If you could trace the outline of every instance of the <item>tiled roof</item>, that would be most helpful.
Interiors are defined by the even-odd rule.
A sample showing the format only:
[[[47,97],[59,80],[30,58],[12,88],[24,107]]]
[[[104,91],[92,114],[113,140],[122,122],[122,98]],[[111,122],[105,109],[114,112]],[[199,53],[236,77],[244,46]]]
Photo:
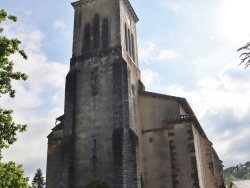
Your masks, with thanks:
[[[230,188],[232,187],[233,184],[234,185],[238,188],[250,188],[250,180],[244,180],[242,181],[233,181],[231,185],[230,185]]]

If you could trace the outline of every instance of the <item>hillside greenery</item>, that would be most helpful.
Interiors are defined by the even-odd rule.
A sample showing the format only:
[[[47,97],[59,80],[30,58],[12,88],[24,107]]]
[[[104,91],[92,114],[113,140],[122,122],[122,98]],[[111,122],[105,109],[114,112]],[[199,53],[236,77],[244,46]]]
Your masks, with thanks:
[[[224,175],[225,184],[228,186],[229,186],[230,182],[240,180],[250,180],[250,161],[247,162],[243,164],[239,164],[235,166],[231,167],[228,168],[223,171]]]

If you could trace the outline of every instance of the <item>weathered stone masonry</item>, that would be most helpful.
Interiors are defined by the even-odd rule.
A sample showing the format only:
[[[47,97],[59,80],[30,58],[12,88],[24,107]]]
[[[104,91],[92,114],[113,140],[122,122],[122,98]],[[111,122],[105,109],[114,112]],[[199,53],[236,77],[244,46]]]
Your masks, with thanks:
[[[222,163],[205,134],[194,113],[185,98],[147,92],[140,78],[137,43],[136,28],[138,18],[129,0],[80,0],[72,4],[75,10],[74,19],[73,46],[72,57],[70,61],[70,69],[66,77],[64,114],[57,119],[56,126],[48,137],[47,175],[46,188],[83,188],[89,183],[99,178],[114,188],[206,188],[224,187],[222,172]]]

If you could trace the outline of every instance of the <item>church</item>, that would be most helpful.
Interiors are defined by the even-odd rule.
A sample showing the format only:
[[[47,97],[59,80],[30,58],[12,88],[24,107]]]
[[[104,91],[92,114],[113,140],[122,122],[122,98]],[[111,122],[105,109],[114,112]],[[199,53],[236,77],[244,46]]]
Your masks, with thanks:
[[[114,188],[224,188],[224,184],[222,171],[223,167],[222,163],[190,106],[185,98],[146,91],[141,79],[138,58],[136,24],[139,20],[129,0],[80,0],[72,4],[74,11],[74,24],[72,56],[69,71],[66,77],[64,114],[56,119],[56,125],[48,136],[48,145],[46,183],[46,188],[84,188],[88,184],[96,180],[102,180]]]

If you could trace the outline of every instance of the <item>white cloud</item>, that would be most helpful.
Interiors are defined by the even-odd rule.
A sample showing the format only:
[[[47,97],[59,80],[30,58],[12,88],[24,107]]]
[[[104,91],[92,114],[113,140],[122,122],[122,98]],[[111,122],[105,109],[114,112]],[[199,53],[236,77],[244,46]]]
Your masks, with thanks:
[[[154,79],[154,73],[149,70],[141,73],[149,76],[148,81],[146,76],[141,77],[147,87],[154,86],[153,88],[156,92],[165,93],[169,95],[177,96],[186,98],[190,104],[198,119],[205,131],[208,137],[214,144],[216,150],[226,166],[235,165],[240,162],[244,162],[250,159],[249,152],[245,151],[248,148],[250,132],[250,120],[249,116],[250,106],[250,89],[249,91],[250,83],[250,78],[249,73],[250,69],[245,69],[242,67],[227,65],[218,73],[216,77],[206,77],[196,82],[196,87],[187,89],[180,85],[164,85],[163,79]],[[237,153],[236,157],[233,159],[227,156]],[[156,74],[156,78],[163,75]]]
[[[159,52],[154,58],[159,61],[163,61],[168,59],[170,58],[174,58],[179,57],[179,54],[176,52],[172,50],[167,50],[166,49],[159,51]]]
[[[54,108],[44,114],[38,114],[30,116],[27,112],[17,118],[18,114],[16,114],[15,118],[17,122],[24,121],[28,124],[28,128],[26,132],[18,134],[18,141],[11,146],[6,150],[4,150],[3,155],[4,156],[3,161],[10,161],[10,160],[14,161],[18,164],[23,164],[24,169],[27,176],[33,177],[35,172],[37,168],[41,168],[44,173],[46,172],[45,166],[46,168],[47,150],[47,141],[46,137],[47,137],[55,121],[55,117],[62,113],[62,108]]]
[[[158,83],[161,79],[160,75],[156,72],[152,71],[154,70],[148,69],[143,69],[141,70],[141,74],[142,82],[146,85],[144,86],[151,87],[152,87],[153,84]]]
[[[163,7],[165,9],[172,10],[176,12],[180,11],[183,7],[183,5],[179,3],[175,2],[171,1],[173,2],[170,1],[166,2],[167,1],[163,1],[161,2],[160,3],[161,7]]]
[[[150,41],[145,44],[141,44],[139,43],[140,48],[139,49],[139,57],[140,61],[146,62],[153,61],[160,61],[158,62],[166,61],[170,59],[179,57],[180,56],[177,52],[173,51],[175,50],[161,49],[163,47],[158,44],[152,41]]]
[[[46,172],[45,168],[46,160],[47,141],[46,137],[49,133],[51,128],[53,128],[55,118],[59,116],[63,113],[64,85],[65,77],[69,66],[58,62],[53,62],[47,59],[45,55],[41,49],[43,34],[39,29],[24,24],[19,22],[13,25],[6,25],[6,33],[12,37],[14,36],[18,38],[22,41],[22,47],[26,52],[29,60],[25,61],[17,54],[13,55],[12,58],[15,65],[15,70],[21,71],[27,73],[29,77],[27,81],[14,81],[13,86],[16,91],[16,96],[13,100],[6,96],[0,98],[1,102],[1,107],[15,110],[14,111],[14,119],[16,122],[28,125],[28,131],[22,134],[18,134],[18,140],[16,143],[3,153],[3,160],[6,161],[12,160],[23,165],[26,175],[33,176],[37,168],[42,168],[43,172]]]
[[[197,82],[196,88],[189,90],[177,85],[173,85],[167,88],[166,93],[172,95],[184,97],[187,99],[197,116],[200,122],[208,136],[214,144],[215,147],[222,160],[226,161],[226,165],[236,165],[239,161],[243,163],[249,159],[249,155],[246,151],[247,149],[243,147],[241,149],[240,145],[245,143],[250,144],[247,140],[250,135],[249,123],[250,111],[250,93],[249,89],[250,85],[249,81],[249,71],[244,71],[243,67],[234,67],[229,65],[223,68],[217,77],[207,77]],[[236,158],[230,160],[228,156],[232,156],[233,153],[237,153]],[[234,145],[233,143],[240,143]]]
[[[249,38],[250,25],[248,24],[250,15],[249,9],[250,5],[250,1],[248,0],[236,0],[238,1],[232,0],[223,0],[220,7],[220,13],[219,17],[221,24],[222,30],[225,35],[231,39],[235,41],[244,42],[250,39]]]
[[[66,25],[65,27],[65,24],[63,20],[56,20],[54,23],[54,28],[57,29],[61,30],[65,29]]]

